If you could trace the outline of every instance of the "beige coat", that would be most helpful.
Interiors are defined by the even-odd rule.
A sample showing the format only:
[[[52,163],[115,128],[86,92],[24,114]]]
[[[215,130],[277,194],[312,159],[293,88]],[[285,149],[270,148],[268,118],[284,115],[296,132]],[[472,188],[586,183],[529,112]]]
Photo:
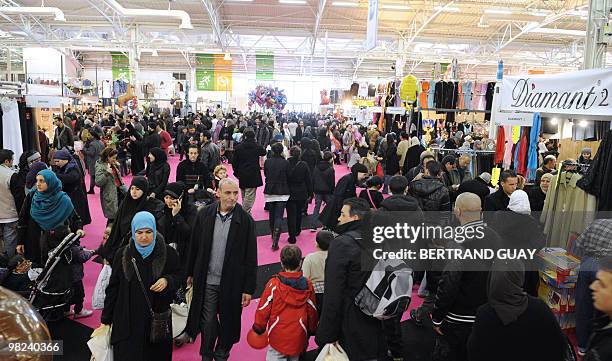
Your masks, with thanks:
[[[544,207],[539,221],[544,224],[544,232],[547,236],[547,245],[553,247],[559,247],[566,248],[568,239],[572,233],[582,233],[588,224],[593,221],[597,205],[596,197],[585,192],[576,185],[577,181],[583,177],[579,174],[562,172],[559,180],[559,175],[553,176],[549,190],[546,195]]]

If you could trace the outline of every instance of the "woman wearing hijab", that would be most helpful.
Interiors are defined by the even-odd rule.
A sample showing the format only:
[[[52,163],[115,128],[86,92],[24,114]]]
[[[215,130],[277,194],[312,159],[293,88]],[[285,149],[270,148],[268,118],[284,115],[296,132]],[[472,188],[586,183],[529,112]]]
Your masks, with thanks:
[[[421,144],[417,136],[412,136],[409,141],[409,147],[406,153],[404,162],[403,169],[407,171],[413,168],[418,166],[420,163],[420,156],[422,152],[426,150]]]
[[[62,184],[64,192],[70,197],[77,213],[81,219],[83,225],[87,225],[91,223],[91,218],[89,210],[88,201],[86,195],[86,189],[84,181],[84,174],[80,164],[76,160],[69,151],[65,149],[62,149],[55,152],[54,161],[57,168],[56,174]]]
[[[289,162],[283,157],[283,147],[282,143],[274,143],[271,147],[272,155],[264,161],[264,167],[265,183],[264,194],[266,203],[269,208],[269,224],[273,242],[272,245],[272,250],[275,251],[279,249],[278,244],[281,232],[281,225],[283,214],[286,204],[290,197],[290,190],[288,182],[289,170]]]
[[[162,313],[170,310],[170,304],[180,284],[180,263],[176,251],[166,243],[162,235],[157,232],[155,218],[150,212],[138,212],[134,217],[131,224],[131,235],[129,244],[119,249],[112,265],[112,271],[106,294],[101,319],[101,329],[113,325],[110,340],[113,350],[114,361],[172,361],[172,337],[156,343],[150,342],[151,322],[151,306],[154,313]]]
[[[149,184],[149,192],[148,196],[163,200],[163,192],[168,182],[170,171],[170,167],[167,161],[167,154],[160,148],[151,148],[148,156],[150,161],[146,169],[146,174]]]
[[[384,185],[383,194],[388,194],[388,186],[390,178],[400,172],[400,158],[397,154],[397,145],[395,141],[395,133],[387,133],[385,140],[381,145],[378,156],[378,160],[382,161],[384,169]]]
[[[528,193],[531,211],[535,212],[541,212],[543,209],[544,203],[548,189],[549,189],[553,176],[550,172],[542,175],[539,186],[536,185],[529,189]],[[537,219],[539,219],[539,215],[537,216],[533,215]]]
[[[141,134],[135,130],[134,126],[129,122],[126,126],[128,131],[128,135],[130,140],[128,143],[128,149],[130,153],[131,157],[131,171],[133,175],[137,175],[145,169],[144,155],[143,150],[143,140]]]
[[[123,198],[123,194],[125,187],[122,180],[117,159],[118,151],[111,147],[106,147],[101,153],[99,159],[95,164],[95,183],[100,189],[100,200],[104,216],[107,218],[107,225],[114,222],[118,208],[119,201]]]
[[[288,241],[291,245],[297,242],[296,237],[301,233],[302,225],[302,214],[304,209],[306,209],[308,200],[313,197],[313,186],[312,177],[307,163],[300,159],[301,155],[301,151],[299,147],[293,146],[290,151],[288,174],[288,183],[290,191],[290,196],[286,206],[287,210],[287,220],[289,237]]]
[[[148,186],[148,182],[146,178],[142,176],[135,176],[132,180],[129,190],[120,205],[116,215],[116,222],[114,222],[109,238],[105,244],[100,247],[98,254],[104,258],[111,265],[116,251],[127,244],[129,240],[128,236],[130,232],[132,219],[137,212],[146,211],[153,214],[157,219],[161,218],[164,204],[155,198],[147,198]]]
[[[522,288],[525,270],[523,264],[519,262],[513,262],[503,263],[499,262],[493,264],[488,286],[488,303],[478,309],[467,347],[469,361],[558,361],[563,360],[568,346],[566,339],[559,326],[558,322],[549,307],[540,299],[527,295]]]
[[[36,177],[39,172],[48,168],[47,164],[42,162],[36,162],[31,164],[26,176],[25,184],[26,192],[27,194],[36,184]]]
[[[31,261],[35,267],[42,267],[48,258],[48,252],[57,246],[65,236],[72,232],[79,232],[84,235],[82,222],[75,209],[71,200],[67,194],[62,191],[62,183],[51,170],[46,169],[39,172],[36,178],[36,187],[30,190],[25,200],[19,216],[18,227],[18,238],[20,243],[17,248],[18,253],[23,254],[25,258]]]
[[[523,249],[535,249],[539,250],[545,246],[545,237],[543,233],[539,222],[531,216],[529,200],[527,193],[522,190],[517,189],[510,197],[510,201],[507,210],[495,212],[491,225],[501,238],[503,243],[502,248]],[[523,287],[528,294],[537,297],[537,293],[539,282],[539,274],[538,274],[535,260],[529,260],[525,267],[531,271],[527,271],[524,277],[525,281]],[[521,232],[517,232],[520,228]]]
[[[25,199],[25,197],[29,189],[30,188],[26,189],[26,182],[27,176],[30,170],[30,166],[32,163],[40,161],[41,157],[40,153],[33,151],[26,151],[20,156],[18,165],[19,169],[16,178],[16,184],[18,188],[22,190],[19,198],[15,197],[15,204],[17,212],[20,211]]]
[[[361,185],[368,173],[367,167],[361,163],[357,163],[351,167],[351,173],[345,175],[341,178],[338,181],[335,188],[332,199],[326,206],[319,216],[319,219],[324,226],[330,229],[334,229],[337,225],[343,202],[345,200],[349,198],[356,197],[356,187]]]

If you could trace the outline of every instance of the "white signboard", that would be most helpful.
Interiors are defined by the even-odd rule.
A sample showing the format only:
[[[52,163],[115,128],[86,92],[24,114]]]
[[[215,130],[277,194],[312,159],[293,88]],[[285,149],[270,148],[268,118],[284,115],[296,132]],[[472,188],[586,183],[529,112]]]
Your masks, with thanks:
[[[406,109],[403,107],[388,107],[384,110],[386,114],[403,115],[406,113]]]
[[[57,96],[26,96],[26,103],[27,107],[38,108],[61,108],[61,98]]]
[[[369,0],[368,15],[367,27],[367,31],[366,52],[376,47],[377,39],[378,12],[378,0]]]
[[[498,112],[495,117],[495,124],[498,125],[526,126],[532,126],[533,122],[533,113],[506,113]]]
[[[543,75],[505,76],[502,85],[500,110],[507,111],[534,112],[563,114],[612,116],[612,69],[592,69],[553,75]]]

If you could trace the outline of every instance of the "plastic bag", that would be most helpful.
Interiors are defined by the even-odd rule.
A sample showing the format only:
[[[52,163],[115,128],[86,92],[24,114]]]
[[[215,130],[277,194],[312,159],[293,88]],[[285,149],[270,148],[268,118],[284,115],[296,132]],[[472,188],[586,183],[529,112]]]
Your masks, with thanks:
[[[322,350],[318,356],[315,361],[350,361],[346,353],[338,343],[332,344],[326,344],[322,349]]]
[[[112,331],[112,327],[107,326],[103,326],[93,331],[91,339],[87,343],[92,355],[91,361],[113,361],[113,354],[112,345],[110,344],[110,340]]]
[[[103,309],[104,307],[105,291],[107,286],[109,282],[112,271],[111,266],[105,264],[102,269],[99,275],[93,292],[92,299],[92,309]]]

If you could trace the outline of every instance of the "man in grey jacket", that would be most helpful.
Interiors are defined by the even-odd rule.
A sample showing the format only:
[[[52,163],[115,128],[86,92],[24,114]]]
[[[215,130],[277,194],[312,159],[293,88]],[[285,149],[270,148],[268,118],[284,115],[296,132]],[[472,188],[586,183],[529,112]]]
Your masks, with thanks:
[[[95,182],[95,164],[99,158],[100,154],[104,148],[104,146],[100,139],[100,136],[97,132],[93,131],[91,133],[92,139],[88,140],[85,144],[82,151],[84,155],[84,160],[90,175],[90,182],[88,194],[95,194],[94,190]]]

